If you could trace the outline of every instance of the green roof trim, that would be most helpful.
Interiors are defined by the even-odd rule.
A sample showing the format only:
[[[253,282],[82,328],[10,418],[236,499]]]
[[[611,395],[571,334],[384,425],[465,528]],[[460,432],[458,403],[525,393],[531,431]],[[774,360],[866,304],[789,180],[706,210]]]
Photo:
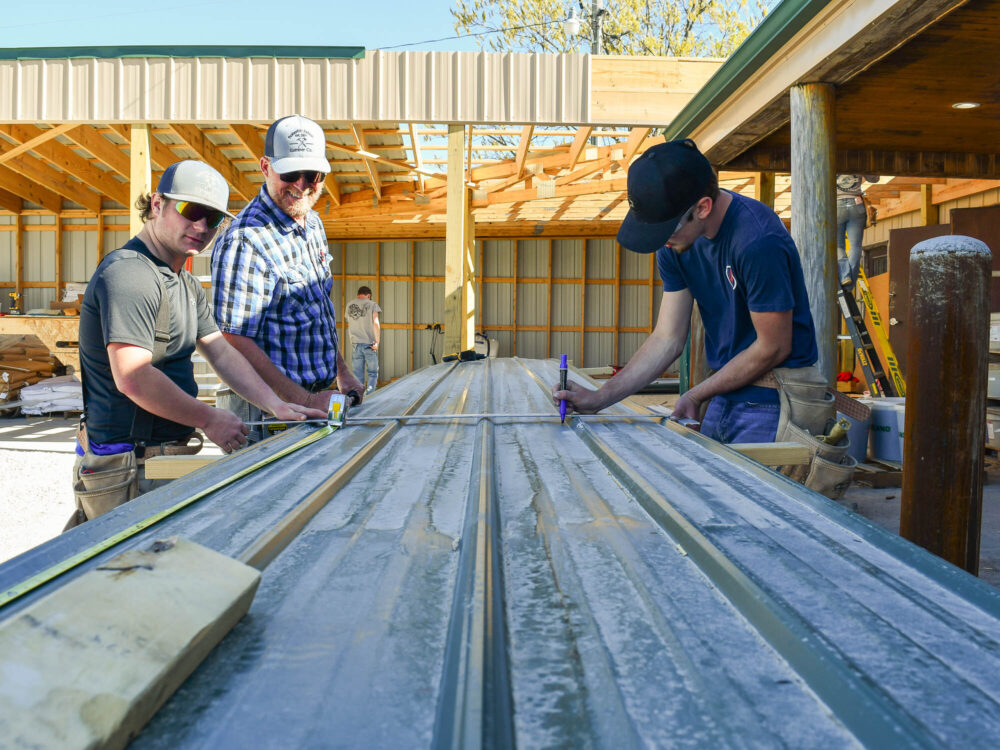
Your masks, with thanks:
[[[0,48],[0,60],[25,60],[93,58],[106,59],[144,57],[180,58],[205,57],[245,58],[251,57],[280,58],[324,58],[359,59],[364,57],[366,48],[358,46],[223,46],[201,45],[137,45],[130,46],[35,47],[31,48]]]
[[[756,28],[662,132],[667,141],[686,137],[704,120],[721,106],[740,86],[825,7],[831,0],[783,0]]]

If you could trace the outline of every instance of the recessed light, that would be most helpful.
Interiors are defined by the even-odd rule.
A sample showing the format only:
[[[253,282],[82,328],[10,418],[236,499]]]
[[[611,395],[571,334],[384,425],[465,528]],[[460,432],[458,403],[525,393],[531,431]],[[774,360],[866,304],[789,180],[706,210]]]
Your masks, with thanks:
[[[982,105],[977,102],[956,102],[951,105],[952,109],[965,110],[978,108]]]

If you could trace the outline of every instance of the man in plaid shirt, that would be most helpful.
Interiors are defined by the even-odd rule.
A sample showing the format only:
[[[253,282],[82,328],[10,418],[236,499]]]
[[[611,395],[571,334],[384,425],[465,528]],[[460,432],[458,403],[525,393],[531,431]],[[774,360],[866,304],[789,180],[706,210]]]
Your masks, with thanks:
[[[345,363],[338,342],[327,241],[319,215],[312,209],[321,194],[323,181],[330,168],[325,151],[325,137],[318,123],[296,114],[274,121],[267,132],[264,155],[259,164],[266,181],[259,194],[245,207],[215,244],[212,261],[213,303],[216,321],[225,338],[246,357],[262,378],[283,399],[326,411],[334,385],[341,393],[357,392],[359,401],[364,388]],[[235,413],[245,421],[260,420],[258,409],[227,389],[221,389],[217,397],[218,405]],[[260,439],[260,430],[251,433],[251,439]]]

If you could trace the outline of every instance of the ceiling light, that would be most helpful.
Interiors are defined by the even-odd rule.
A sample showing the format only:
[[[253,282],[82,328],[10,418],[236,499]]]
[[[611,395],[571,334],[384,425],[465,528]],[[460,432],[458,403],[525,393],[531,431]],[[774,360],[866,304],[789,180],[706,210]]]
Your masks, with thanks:
[[[965,110],[978,108],[982,105],[977,102],[957,102],[950,105],[954,109],[961,110]]]

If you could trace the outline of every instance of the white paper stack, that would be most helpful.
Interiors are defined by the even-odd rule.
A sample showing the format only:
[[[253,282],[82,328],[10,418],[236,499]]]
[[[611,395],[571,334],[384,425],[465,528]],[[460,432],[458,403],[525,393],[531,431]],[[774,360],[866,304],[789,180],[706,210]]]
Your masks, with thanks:
[[[34,385],[22,387],[19,398],[22,402],[21,409],[24,415],[37,415],[45,413],[65,411],[83,411],[82,383],[74,376],[68,375],[47,379]]]

